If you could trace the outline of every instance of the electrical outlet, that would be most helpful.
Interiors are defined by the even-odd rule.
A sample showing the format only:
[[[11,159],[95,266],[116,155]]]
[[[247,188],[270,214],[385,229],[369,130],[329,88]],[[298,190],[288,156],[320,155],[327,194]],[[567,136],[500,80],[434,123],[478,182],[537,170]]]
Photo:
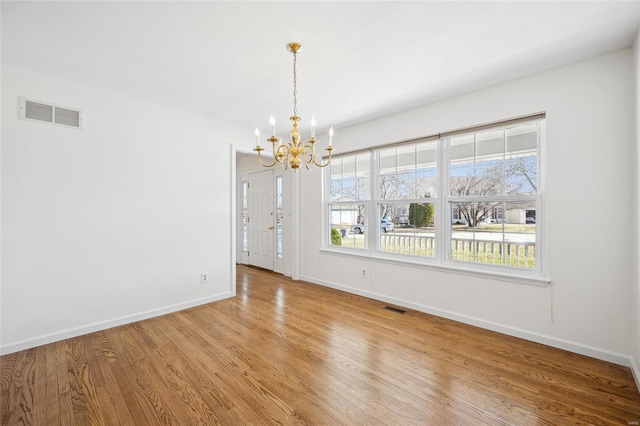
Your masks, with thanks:
[[[208,273],[201,273],[201,283],[208,283],[208,279],[209,277]]]
[[[362,278],[366,278],[368,274],[367,275],[367,270],[368,269],[364,268],[362,270]]]

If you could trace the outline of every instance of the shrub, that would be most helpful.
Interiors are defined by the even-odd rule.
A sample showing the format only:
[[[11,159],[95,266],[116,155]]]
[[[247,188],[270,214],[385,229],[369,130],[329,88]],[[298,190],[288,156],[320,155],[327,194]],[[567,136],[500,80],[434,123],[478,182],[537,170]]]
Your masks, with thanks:
[[[433,204],[429,203],[419,204],[413,203],[409,205],[408,219],[410,224],[419,227],[425,227],[433,225],[434,217],[434,208]],[[431,193],[425,194],[425,198],[431,198]]]
[[[337,246],[341,246],[341,237],[340,232],[338,229],[332,228],[331,231],[331,245]]]

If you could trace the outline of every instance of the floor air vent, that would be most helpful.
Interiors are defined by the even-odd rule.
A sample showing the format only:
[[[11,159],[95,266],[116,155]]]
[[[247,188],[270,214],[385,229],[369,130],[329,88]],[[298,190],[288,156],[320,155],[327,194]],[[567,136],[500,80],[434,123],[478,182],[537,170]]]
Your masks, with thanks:
[[[384,309],[392,311],[397,313],[404,314],[406,312],[405,310],[390,306],[385,306]]]
[[[21,98],[20,113],[21,118],[51,124],[80,129],[82,126],[82,112],[79,110],[58,106],[44,102],[37,101]]]

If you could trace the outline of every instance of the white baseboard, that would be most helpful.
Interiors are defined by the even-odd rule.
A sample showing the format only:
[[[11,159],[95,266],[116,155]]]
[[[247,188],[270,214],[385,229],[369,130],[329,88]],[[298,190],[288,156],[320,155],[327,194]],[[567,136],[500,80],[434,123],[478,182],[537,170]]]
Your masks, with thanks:
[[[302,275],[301,279],[312,283],[404,307],[494,331],[602,360],[625,366],[630,368],[639,391],[640,391],[640,369],[635,359],[624,355],[577,343],[491,322],[460,314],[411,302],[405,300],[367,291],[352,287],[340,285]],[[225,292],[219,294],[186,302],[105,321],[95,323],[5,345],[0,347],[0,355],[4,355],[70,338],[135,322],[229,298],[234,296],[232,292]]]
[[[71,338],[135,322],[182,310],[201,305],[233,297],[232,292],[225,292],[219,294],[164,307],[121,317],[110,320],[98,322],[37,337],[7,344],[0,347],[0,355],[4,355]]]
[[[637,363],[635,358],[631,357],[630,360],[631,365],[630,368],[632,372],[635,382],[639,392],[640,392],[640,370]]]
[[[344,291],[350,293],[404,307],[464,323],[511,336],[520,338],[564,350],[632,368],[636,384],[640,386],[640,372],[636,367],[633,371],[632,359],[627,355],[617,353],[553,337],[469,316],[389,296],[352,287],[340,285],[303,275],[300,279],[308,282]]]

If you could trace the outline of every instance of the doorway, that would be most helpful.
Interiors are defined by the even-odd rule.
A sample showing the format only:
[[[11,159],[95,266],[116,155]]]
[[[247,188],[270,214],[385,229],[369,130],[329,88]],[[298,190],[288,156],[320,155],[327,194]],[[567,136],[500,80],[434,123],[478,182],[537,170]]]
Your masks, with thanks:
[[[260,167],[256,155],[245,150],[235,148],[232,153],[234,159],[233,176],[235,190],[232,197],[233,211],[232,233],[233,235],[232,250],[235,255],[235,263],[258,266],[288,276],[293,276],[293,260],[296,254],[292,252],[292,206],[291,202],[292,180],[281,167],[266,169]]]

